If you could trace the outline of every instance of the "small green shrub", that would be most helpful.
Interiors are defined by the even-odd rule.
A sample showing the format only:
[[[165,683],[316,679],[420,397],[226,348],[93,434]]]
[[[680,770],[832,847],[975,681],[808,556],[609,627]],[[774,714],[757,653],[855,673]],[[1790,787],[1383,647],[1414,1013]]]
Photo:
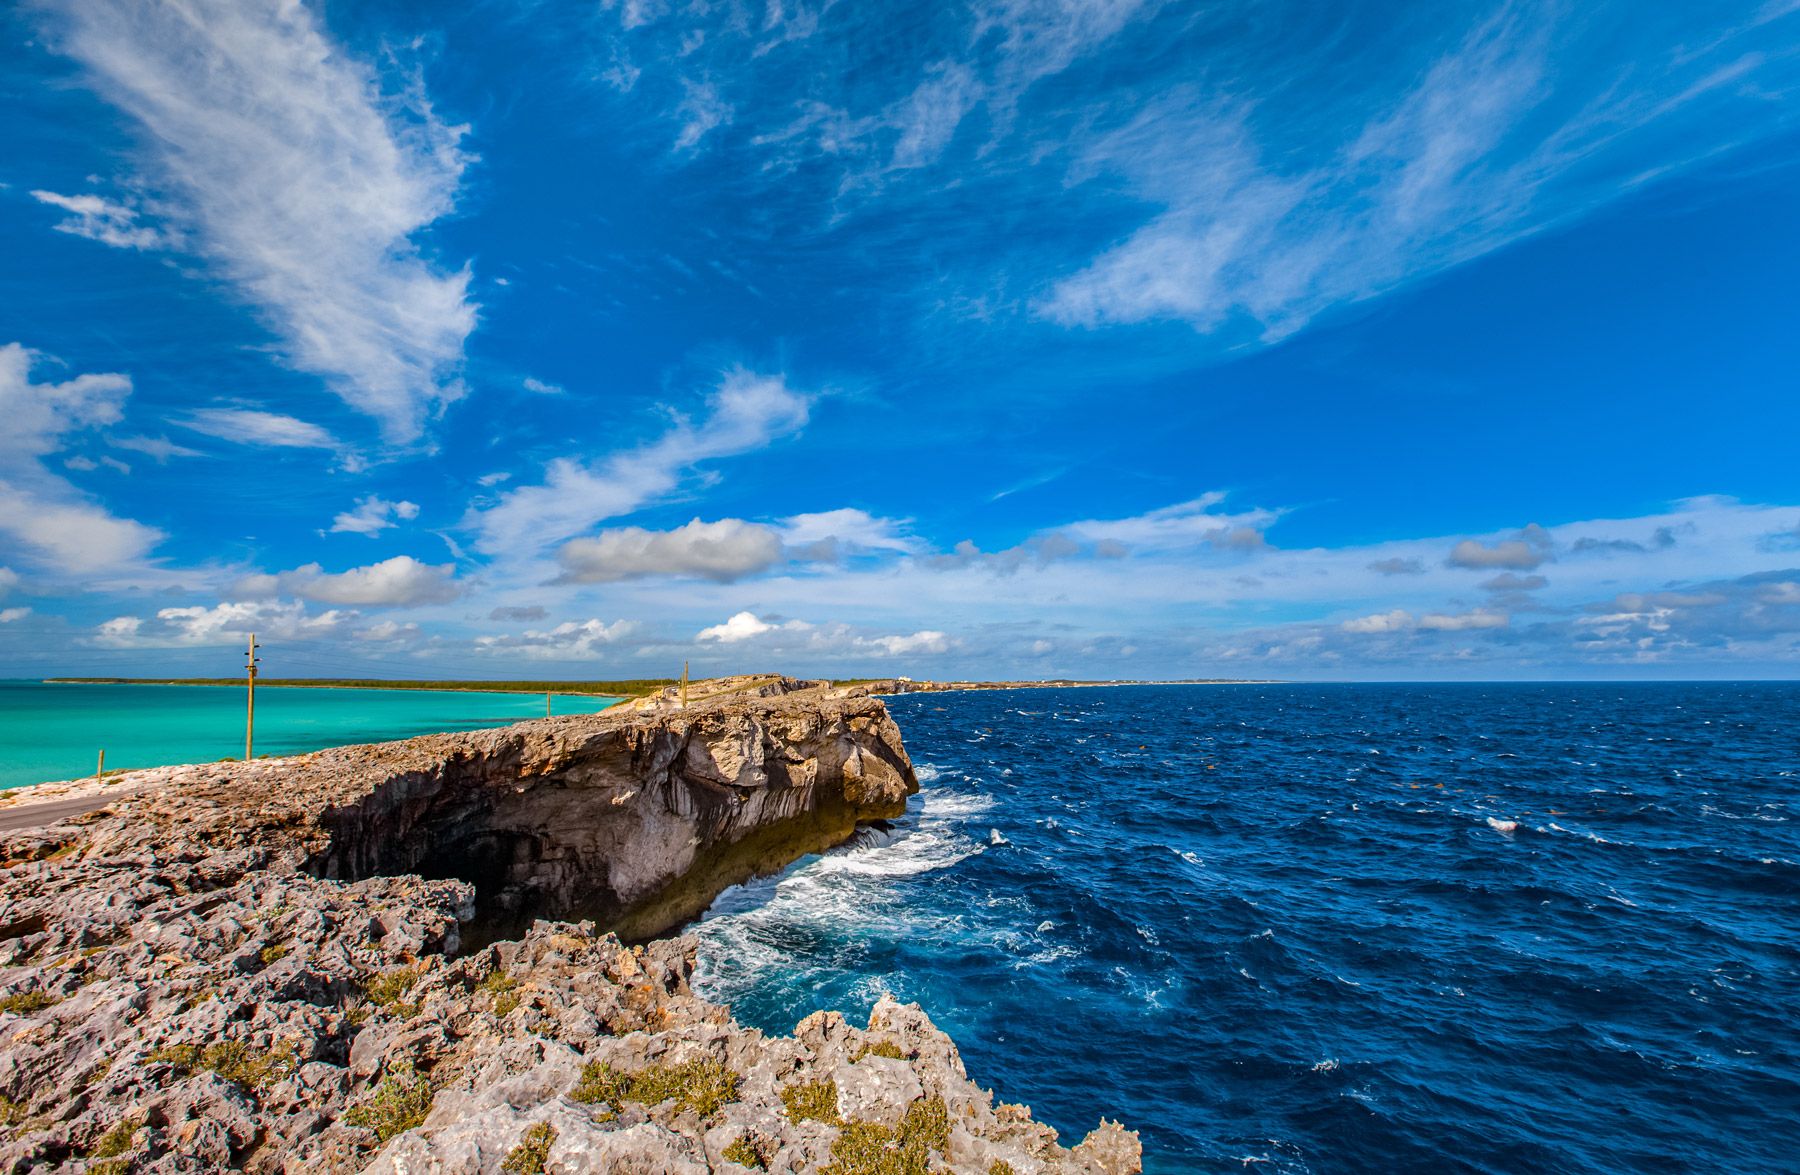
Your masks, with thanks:
[[[509,1175],[543,1175],[551,1148],[557,1136],[556,1128],[547,1123],[537,1123],[526,1131],[520,1144],[512,1149],[503,1160],[501,1170]]]
[[[893,1041],[883,1040],[870,1045],[865,1045],[857,1049],[852,1056],[852,1063],[871,1055],[893,1059],[905,1059],[905,1054]]]
[[[136,1119],[127,1118],[118,1122],[97,1140],[90,1153],[90,1157],[106,1159],[123,1155],[130,1150],[135,1133],[141,1123]]]
[[[298,1067],[299,1059],[293,1046],[285,1042],[265,1050],[257,1050],[243,1040],[218,1042],[204,1047],[191,1043],[164,1046],[146,1055],[145,1062],[168,1062],[183,1076],[202,1070],[210,1070],[226,1080],[251,1089],[261,1089],[289,1075]]]
[[[845,1121],[838,1116],[838,1094],[837,1081],[807,1081],[783,1087],[781,1093],[781,1104],[787,1107],[788,1121],[798,1124],[809,1119],[830,1126],[841,1126]]]
[[[1002,1160],[996,1160],[990,1166],[988,1175],[1016,1175],[1015,1169],[1008,1163]]]
[[[518,993],[519,981],[502,971],[496,970],[486,977],[478,986],[477,990],[492,996],[492,1006],[496,1015],[503,1018],[518,1006],[522,999]]]
[[[406,967],[381,973],[364,983],[364,990],[370,1003],[381,1010],[403,1019],[410,1018],[419,1012],[417,1003],[408,1002],[405,998],[422,976],[419,972]]]
[[[349,1109],[344,1120],[351,1125],[371,1129],[381,1144],[421,1124],[429,1114],[435,1095],[427,1079],[408,1070],[395,1073],[383,1079],[370,1096]]]
[[[723,1150],[722,1154],[725,1159],[745,1167],[760,1169],[766,1169],[766,1159],[759,1149],[752,1141],[748,1134],[740,1137]]]
[[[651,1107],[673,1099],[680,1109],[692,1110],[704,1118],[710,1117],[725,1105],[737,1099],[740,1077],[716,1059],[701,1059],[678,1065],[653,1065],[634,1073],[628,1073],[601,1062],[591,1062],[583,1068],[580,1081],[570,1095],[573,1100],[589,1104],[606,1104],[616,1113],[627,1101]]]
[[[845,1124],[832,1148],[832,1163],[821,1169],[821,1175],[929,1175],[931,1151],[942,1151],[948,1146],[949,1126],[947,1107],[942,1099],[935,1097],[914,1102],[897,1126],[891,1127],[872,1122],[854,1121]]]
[[[258,956],[265,965],[270,965],[278,961],[288,953],[289,949],[286,945],[276,944],[264,948]]]
[[[59,997],[52,996],[41,990],[31,990],[0,999],[0,1012],[24,1015],[50,1007],[59,1002]]]

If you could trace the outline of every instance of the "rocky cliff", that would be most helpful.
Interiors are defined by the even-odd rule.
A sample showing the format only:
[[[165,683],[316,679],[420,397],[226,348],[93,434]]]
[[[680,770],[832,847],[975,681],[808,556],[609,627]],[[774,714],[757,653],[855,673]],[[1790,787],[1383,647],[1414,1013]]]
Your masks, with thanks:
[[[968,1079],[953,1045],[916,1010],[882,1002],[864,1031],[827,1012],[802,1022],[793,1038],[764,1038],[687,989],[694,944],[685,938],[629,947],[697,915],[722,888],[847,838],[859,824],[899,814],[917,785],[897,729],[877,699],[831,695],[781,678],[697,691],[687,709],[658,698],[616,712],[251,763],[164,769],[81,790],[103,806],[60,823],[0,835],[0,1170],[94,1171],[756,1171],[1137,1171],[1136,1136],[1107,1125],[1071,1151],[1019,1107],[998,1106]]]

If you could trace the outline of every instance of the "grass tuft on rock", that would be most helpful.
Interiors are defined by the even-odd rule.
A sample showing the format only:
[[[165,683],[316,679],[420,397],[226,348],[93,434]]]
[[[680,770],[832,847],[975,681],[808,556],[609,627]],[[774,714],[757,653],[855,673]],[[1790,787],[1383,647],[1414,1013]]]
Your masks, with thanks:
[[[501,970],[496,970],[489,975],[478,985],[477,990],[492,996],[492,1004],[495,1015],[502,1018],[518,1007],[522,999],[518,993],[519,981]]]
[[[832,1148],[832,1162],[821,1170],[821,1175],[930,1175],[932,1151],[942,1152],[948,1146],[949,1124],[947,1107],[940,1096],[914,1102],[898,1125],[891,1127],[867,1121],[854,1121],[844,1124]]]
[[[628,1101],[651,1107],[673,1099],[680,1109],[691,1110],[708,1119],[725,1105],[737,1099],[741,1078],[721,1062],[708,1058],[677,1065],[657,1064],[632,1073],[616,1069],[604,1062],[590,1062],[583,1069],[580,1080],[570,1095],[573,1100],[588,1104],[603,1104],[611,1107],[615,1113]]]
[[[858,1048],[851,1057],[852,1063],[859,1061],[867,1056],[875,1056],[893,1059],[905,1059],[906,1054],[893,1041],[884,1040],[871,1044],[867,1044]]]
[[[1011,1164],[1003,1160],[996,1160],[989,1166],[988,1175],[1016,1175],[1016,1170]]]
[[[0,999],[0,1012],[23,1015],[50,1007],[60,1002],[59,998],[40,990],[31,990]]]
[[[766,1169],[766,1159],[749,1135],[743,1135],[723,1149],[722,1156],[727,1160],[745,1167],[757,1169]]]
[[[511,1175],[544,1175],[551,1148],[557,1136],[556,1128],[548,1123],[540,1122],[529,1128],[524,1134],[521,1142],[510,1151],[502,1162],[501,1171]]]
[[[407,995],[421,978],[421,972],[409,968],[400,968],[381,973],[364,983],[364,991],[370,1004],[387,1013],[406,1020],[419,1012],[419,1005],[405,1000]]]
[[[286,945],[276,944],[264,948],[259,954],[261,961],[266,965],[270,965],[278,961],[288,953],[289,949]]]
[[[781,1104],[787,1108],[788,1121],[798,1124],[809,1119],[830,1126],[843,1126],[844,1120],[838,1116],[838,1093],[837,1082],[828,1079],[824,1081],[805,1081],[781,1087]]]
[[[259,1050],[238,1039],[205,1046],[189,1043],[164,1046],[153,1051],[144,1058],[146,1062],[166,1062],[184,1076],[203,1070],[210,1070],[226,1080],[250,1089],[261,1089],[291,1074],[298,1066],[299,1060],[292,1044],[283,1043],[265,1050]]]
[[[348,1124],[373,1130],[380,1144],[423,1123],[430,1112],[435,1095],[428,1080],[410,1071],[401,1071],[386,1077],[368,1097],[349,1109],[343,1118]]]

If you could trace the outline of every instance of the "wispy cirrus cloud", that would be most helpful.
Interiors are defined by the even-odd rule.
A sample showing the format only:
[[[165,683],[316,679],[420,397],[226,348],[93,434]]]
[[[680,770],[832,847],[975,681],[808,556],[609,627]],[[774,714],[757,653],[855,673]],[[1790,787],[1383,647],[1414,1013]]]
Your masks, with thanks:
[[[321,426],[284,414],[255,409],[217,407],[194,410],[174,420],[175,424],[215,438],[241,444],[266,447],[335,450],[341,446],[337,438]]]
[[[90,239],[115,247],[139,250],[158,249],[174,243],[173,239],[161,228],[139,222],[140,209],[92,193],[70,196],[39,189],[29,193],[37,201],[62,210],[68,215],[54,226],[55,230]]]
[[[722,373],[697,420],[676,414],[673,425],[647,444],[593,461],[567,457],[548,462],[542,483],[509,490],[494,505],[473,510],[464,521],[477,533],[476,548],[485,554],[526,558],[589,530],[602,521],[627,515],[672,493],[703,462],[751,452],[799,431],[809,420],[812,397],[790,388],[784,378],[737,368]]]
[[[310,5],[280,0],[194,0],[180,5],[116,0],[57,3],[49,23],[54,45],[82,64],[96,89],[137,122],[143,133],[143,177],[196,250],[231,281],[277,336],[294,367],[323,377],[343,400],[378,420],[390,441],[415,439],[431,409],[457,396],[463,342],[476,324],[467,268],[444,268],[421,248],[419,234],[452,210],[468,157],[459,145],[463,129],[443,123],[414,83],[388,84],[372,65],[353,57],[331,39]],[[151,241],[125,212],[57,196],[94,238],[122,247],[148,248]]]

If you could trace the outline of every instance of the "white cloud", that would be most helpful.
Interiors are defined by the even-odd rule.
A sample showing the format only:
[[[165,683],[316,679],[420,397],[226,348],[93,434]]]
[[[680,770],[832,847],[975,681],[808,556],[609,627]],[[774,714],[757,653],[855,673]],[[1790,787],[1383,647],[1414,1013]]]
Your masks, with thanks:
[[[789,388],[783,379],[735,368],[725,373],[707,402],[707,414],[697,423],[678,416],[673,426],[649,444],[590,463],[571,458],[557,458],[546,467],[544,483],[510,490],[496,505],[472,511],[466,522],[478,531],[477,548],[488,555],[530,556],[546,547],[590,530],[601,521],[630,513],[676,490],[690,470],[704,461],[751,452],[804,427],[810,413],[810,398]]]
[[[475,643],[478,651],[541,660],[567,660],[589,658],[600,654],[606,647],[615,645],[634,633],[639,626],[633,621],[620,620],[608,625],[596,618],[580,622],[566,622],[546,631],[528,630],[520,634],[477,637]]]
[[[449,602],[462,595],[463,586],[455,581],[453,564],[427,565],[409,556],[399,556],[339,573],[326,573],[317,562],[279,573],[253,575],[240,580],[235,591],[250,597],[288,595],[325,603],[360,606],[407,606]]]
[[[703,629],[696,634],[696,641],[726,644],[740,644],[752,641],[778,649],[803,651],[823,655],[858,655],[899,656],[909,654],[944,654],[960,643],[944,632],[929,630],[900,635],[868,635],[844,624],[816,625],[796,619],[781,621],[765,620],[749,611],[740,611],[722,623]]]
[[[1783,128],[1786,60],[1743,42],[1729,19],[1637,21],[1629,30],[1554,6],[1501,6],[1433,60],[1392,61],[1360,90],[1352,79],[1325,105],[1297,109],[1276,86],[1257,84],[1272,71],[1308,70],[1302,39],[1279,61],[1263,58],[1255,42],[1219,40],[1218,55],[1195,65],[1209,82],[1165,89],[1148,107],[1117,105],[1133,114],[1082,150],[1069,178],[1076,184],[1122,176],[1128,196],[1160,207],[1138,229],[1055,283],[1035,307],[1046,318],[1074,327],[1176,319],[1204,333],[1230,329],[1237,339],[1279,339],[1331,308],[1367,299],[1585,214],[1653,178]],[[1686,121],[1698,107],[1711,107],[1705,134]]]
[[[0,624],[16,622],[29,616],[32,612],[31,607],[11,607],[0,610]]]
[[[56,230],[97,241],[115,247],[140,250],[161,248],[171,243],[160,229],[137,224],[138,210],[93,194],[69,196],[43,190],[32,190],[31,195],[40,202],[62,209],[71,214],[54,226]]]
[[[1454,546],[1448,558],[1449,565],[1467,569],[1504,569],[1518,571],[1533,570],[1552,558],[1550,537],[1543,528],[1534,524],[1521,530],[1514,536],[1487,544],[1474,540],[1463,540]]]
[[[335,532],[348,532],[374,537],[381,531],[397,525],[399,521],[409,521],[417,518],[420,509],[418,505],[409,501],[391,501],[375,496],[359,498],[353,510],[335,515],[330,531]]]
[[[602,583],[661,575],[693,576],[727,583],[768,569],[783,559],[782,538],[771,528],[737,519],[704,522],[697,518],[682,526],[662,533],[633,526],[607,530],[593,537],[573,539],[559,550],[558,559],[564,569],[560,582]]]
[[[1401,608],[1386,612],[1374,614],[1346,621],[1341,626],[1345,632],[1363,634],[1387,633],[1401,631],[1411,627],[1416,620],[1411,613]]]
[[[458,145],[463,130],[440,122],[416,86],[386,91],[374,67],[351,58],[327,38],[310,6],[290,0],[188,0],[179,6],[122,0],[87,0],[62,6],[53,42],[85,66],[96,89],[143,126],[147,179],[167,192],[167,203],[201,253],[238,287],[276,333],[295,366],[323,377],[344,400],[380,420],[390,440],[415,438],[429,409],[459,394],[454,377],[477,314],[468,297],[469,272],[443,270],[420,251],[415,236],[451,210],[467,158]]]
[[[54,568],[80,574],[142,558],[163,536],[160,530],[115,516],[44,466],[43,459],[61,450],[70,436],[120,422],[132,386],[129,377],[114,373],[81,375],[60,383],[32,383],[29,375],[37,355],[17,343],[0,346],[0,419],[7,423],[0,431],[0,533],[9,534]]]
[[[110,648],[160,648],[202,646],[235,646],[245,643],[251,633],[270,640],[318,640],[344,636],[357,613],[333,611],[310,615],[300,601],[260,601],[256,602],[223,602],[210,607],[194,606],[159,609],[151,619],[121,615],[96,627],[93,643]]]
[[[1505,614],[1482,609],[1477,609],[1465,613],[1455,614],[1427,614],[1419,617],[1418,626],[1421,630],[1450,632],[1508,627],[1509,617]]]
[[[698,641],[716,641],[722,643],[738,643],[780,630],[803,632],[809,630],[811,626],[796,620],[779,624],[765,621],[748,611],[742,611],[732,616],[723,623],[705,628],[695,635]]]
[[[830,547],[854,552],[911,552],[920,549],[921,544],[906,533],[906,523],[900,520],[873,516],[860,509],[842,508],[833,510],[795,515],[783,520],[779,525],[784,543],[791,548],[825,551]]]
[[[1215,548],[1240,552],[1256,550],[1268,545],[1261,532],[1280,518],[1278,512],[1259,509],[1234,512],[1216,511],[1227,495],[1215,491],[1194,499],[1153,510],[1140,515],[1121,519],[1081,521],[1059,528],[1073,537],[1087,541],[1108,540],[1141,551],[1166,551],[1207,545]]]
[[[532,377],[526,377],[522,385],[525,390],[539,395],[561,395],[566,394],[566,388]]]
[[[128,436],[109,438],[109,443],[114,447],[145,454],[158,463],[163,464],[173,457],[195,457],[203,455],[198,451],[169,441],[166,437]]]
[[[732,106],[721,97],[716,87],[709,83],[688,82],[685,86],[686,94],[679,108],[684,121],[675,143],[677,150],[687,150],[696,147],[707,134],[721,126],[729,123],[734,113]]]
[[[338,441],[324,428],[291,416],[258,410],[235,408],[206,408],[193,411],[173,423],[210,436],[236,443],[268,447],[338,449]]]

